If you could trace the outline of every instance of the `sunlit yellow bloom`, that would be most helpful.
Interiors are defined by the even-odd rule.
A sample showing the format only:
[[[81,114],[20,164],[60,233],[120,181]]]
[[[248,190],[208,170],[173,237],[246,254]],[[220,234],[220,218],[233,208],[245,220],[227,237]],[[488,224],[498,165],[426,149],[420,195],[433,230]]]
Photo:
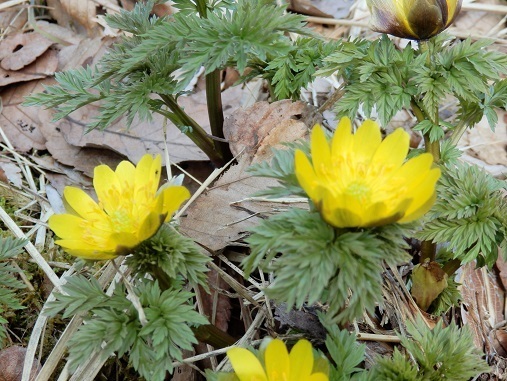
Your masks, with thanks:
[[[303,339],[298,341],[289,354],[283,341],[276,339],[270,342],[267,346],[264,353],[264,366],[261,362],[253,353],[246,349],[237,347],[228,350],[227,353],[235,373],[240,381],[328,381],[328,375],[321,371],[314,372],[314,359],[312,347],[309,341]]]
[[[169,186],[158,189],[161,172],[161,158],[159,154],[154,158],[148,154],[143,156],[136,167],[127,161],[122,161],[114,171],[106,165],[100,165],[95,168],[93,183],[99,202],[97,203],[81,189],[67,186],[64,191],[64,199],[68,214],[53,215],[49,220],[49,226],[60,239],[55,242],[72,255],[88,259],[110,259],[120,255],[128,254],[132,248],[154,235],[162,224],[170,219],[172,215],[190,195],[188,190],[182,186]]]
[[[367,0],[372,16],[371,21],[371,25],[373,30],[383,33],[387,33],[398,37],[419,40],[424,40],[429,38],[438,34],[450,26],[461,9],[462,0]]]
[[[336,227],[370,227],[379,226],[395,222],[404,223],[415,220],[428,211],[435,201],[435,185],[440,175],[440,170],[432,167],[432,155],[427,152],[405,162],[409,147],[409,134],[400,128],[382,140],[379,126],[369,119],[360,126],[354,135],[351,131],[351,121],[347,118],[342,118],[330,143],[327,139],[321,127],[316,124],[311,135],[311,151],[312,165],[305,154],[298,149],[295,154],[295,172],[300,184],[327,222]]]

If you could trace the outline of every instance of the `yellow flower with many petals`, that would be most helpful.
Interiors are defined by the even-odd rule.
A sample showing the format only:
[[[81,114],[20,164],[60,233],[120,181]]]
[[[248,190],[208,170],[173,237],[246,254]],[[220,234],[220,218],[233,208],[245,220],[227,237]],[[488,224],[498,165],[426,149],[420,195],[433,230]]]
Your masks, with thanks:
[[[461,8],[462,0],[367,0],[368,5],[372,14],[371,25],[373,30],[383,33],[387,33],[398,37],[419,40],[425,40],[440,33],[451,25],[455,19]]]
[[[125,255],[142,242],[154,235],[162,224],[170,219],[172,215],[191,194],[184,186],[169,186],[158,189],[161,172],[161,158],[159,154],[154,158],[148,154],[143,156],[136,167],[127,161],[122,161],[114,171],[106,165],[100,165],[95,168],[93,183],[99,202],[97,203],[81,189],[74,187],[66,187],[64,191],[64,199],[68,213],[55,215],[49,219],[49,226],[60,239],[55,242],[71,254],[86,259],[110,259],[120,255]]]
[[[374,121],[366,120],[353,135],[351,131],[351,121],[347,118],[342,118],[330,143],[319,125],[314,126],[311,136],[311,155],[313,166],[301,149],[295,152],[295,173],[300,184],[321,214],[324,220],[331,225],[339,228],[350,227],[374,227],[396,222],[405,223],[418,219],[431,208],[436,198],[435,186],[441,171],[433,166],[433,157],[427,152],[405,162],[409,147],[409,134],[400,128],[382,140],[380,128]]]
[[[310,342],[303,339],[298,341],[289,354],[283,341],[276,339],[268,343],[264,353],[264,366],[261,362],[252,352],[244,348],[235,347],[226,352],[232,365],[234,372],[240,381],[328,381],[327,368],[325,373],[322,371],[314,371],[315,364],[312,346]]]

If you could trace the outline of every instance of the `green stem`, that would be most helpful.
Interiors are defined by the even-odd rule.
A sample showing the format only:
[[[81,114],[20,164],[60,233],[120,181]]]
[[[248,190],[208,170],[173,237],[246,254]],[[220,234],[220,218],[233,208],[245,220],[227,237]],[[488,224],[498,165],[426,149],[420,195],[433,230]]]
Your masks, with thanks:
[[[207,7],[206,0],[197,0],[196,3],[196,7],[200,17],[203,18],[207,18]]]
[[[189,137],[210,159],[216,166],[221,166],[225,161],[221,154],[215,150],[215,145],[213,140],[208,135],[206,131],[179,106],[175,98],[171,95],[159,94],[159,95],[166,105],[167,105],[174,115],[170,117],[162,113],[163,115],[167,116],[172,121],[177,121],[181,122],[176,126]]]
[[[221,139],[225,139],[223,129],[224,119],[220,85],[221,83],[221,71],[218,69],[206,75],[206,93],[208,114],[210,122],[211,131],[213,136]],[[223,141],[215,140],[214,143],[215,150],[220,154],[225,161],[232,160],[233,156],[227,143]]]
[[[436,141],[432,142],[430,138],[429,133],[424,134],[425,146],[425,150],[433,155],[434,161],[437,162],[440,160],[440,142]],[[429,49],[429,44],[427,40],[420,40],[419,45],[420,51],[427,54],[426,59],[426,64],[430,69],[432,65],[431,59],[431,55]],[[433,110],[428,111],[434,115],[429,116],[429,118],[434,125],[438,125],[439,121],[438,106]]]
[[[223,129],[224,118],[221,94],[221,73],[220,69],[217,69],[206,75],[205,79],[206,85],[206,94],[208,114],[212,136],[220,139],[214,140],[214,147],[216,152],[218,152],[225,162],[229,161],[233,157],[228,144],[222,140],[225,140]],[[196,5],[200,18],[207,18],[207,11],[206,0],[197,0]]]
[[[460,120],[458,124],[453,131],[451,137],[450,136],[450,141],[452,145],[456,146],[464,133],[467,129],[468,125],[466,120]]]

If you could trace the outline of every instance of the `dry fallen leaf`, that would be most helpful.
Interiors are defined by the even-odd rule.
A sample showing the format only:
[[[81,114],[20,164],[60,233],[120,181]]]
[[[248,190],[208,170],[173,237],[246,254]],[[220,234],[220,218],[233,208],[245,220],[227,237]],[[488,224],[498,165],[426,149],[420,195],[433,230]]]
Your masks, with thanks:
[[[257,156],[256,160],[266,160],[270,155],[270,148],[273,148],[282,142],[294,141],[303,137],[308,129],[306,125],[301,120],[303,116],[308,115],[311,111],[310,107],[304,102],[292,102],[288,99],[270,104],[267,102],[258,102],[246,109],[238,109],[231,117],[226,119],[224,123],[224,134],[229,143],[232,152],[235,156],[244,151],[248,163],[254,161],[254,156]]]
[[[54,42],[39,34],[34,32],[29,33],[18,33],[10,36],[0,42],[0,66],[5,70],[18,70],[32,63],[48,49]]]
[[[0,69],[0,87],[15,83],[29,81],[37,79],[41,79],[54,74],[56,72],[58,64],[58,56],[56,51],[52,49],[49,49],[39,57],[36,61],[21,69],[16,71]]]
[[[84,27],[88,35],[93,36],[100,34],[100,30],[96,21],[98,3],[91,0],[48,0],[48,5],[50,8],[52,17],[57,21],[59,25],[70,27],[73,20],[75,21]]]
[[[495,351],[493,338],[491,337],[494,333],[493,329],[497,323],[501,322],[505,319],[504,310],[504,292],[496,276],[485,268],[475,269],[475,263],[470,263],[462,267],[462,272],[458,281],[461,284],[460,289],[462,297],[462,317],[464,322],[471,330],[474,342],[477,348],[485,351],[486,355],[493,355]]]

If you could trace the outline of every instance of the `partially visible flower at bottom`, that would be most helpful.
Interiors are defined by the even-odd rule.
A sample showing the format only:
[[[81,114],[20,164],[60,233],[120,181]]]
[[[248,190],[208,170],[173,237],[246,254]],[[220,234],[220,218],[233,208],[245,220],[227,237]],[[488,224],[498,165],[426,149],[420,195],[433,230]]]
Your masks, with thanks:
[[[342,118],[330,143],[319,124],[313,128],[311,136],[311,163],[304,152],[298,149],[295,154],[295,173],[299,182],[326,222],[338,228],[353,227],[375,227],[397,222],[404,223],[413,221],[423,216],[435,202],[436,196],[435,186],[441,172],[439,168],[433,166],[433,158],[431,154],[425,153],[405,161],[409,148],[409,134],[400,127],[382,140],[380,128],[374,121],[367,120],[352,135],[350,118]]]
[[[289,353],[284,342],[278,339],[273,339],[267,346],[263,354],[263,359],[257,358],[254,353],[244,348],[235,347],[227,351],[227,355],[232,365],[235,375],[242,381],[329,381],[328,369],[316,369],[312,345],[309,341],[302,339],[297,342]]]
[[[64,200],[67,213],[52,216],[48,222],[50,227],[60,239],[55,242],[71,254],[78,257],[95,260],[115,258],[119,255],[125,255],[142,242],[153,236],[164,222],[169,221],[172,215],[191,194],[185,187],[176,185],[164,186],[158,190],[161,172],[161,157],[145,154],[136,167],[127,161],[122,161],[114,171],[106,165],[95,166],[93,183],[98,199],[98,203],[81,189],[74,187],[66,187],[64,191]]]

